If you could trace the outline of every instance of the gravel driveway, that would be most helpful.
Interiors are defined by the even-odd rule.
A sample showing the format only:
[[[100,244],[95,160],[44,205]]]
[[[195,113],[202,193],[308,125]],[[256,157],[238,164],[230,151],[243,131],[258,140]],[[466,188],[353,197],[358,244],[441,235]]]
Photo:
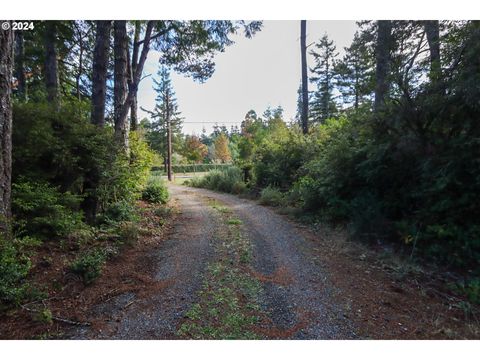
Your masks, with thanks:
[[[121,294],[108,303],[97,305],[93,312],[111,319],[102,329],[83,329],[73,337],[79,339],[176,339],[176,331],[186,312],[195,301],[202,286],[203,275],[214,252],[214,240],[221,225],[218,214],[208,203],[213,200],[219,201],[230,210],[232,214],[243,222],[242,228],[251,243],[253,254],[250,272],[261,282],[263,289],[260,301],[263,310],[269,317],[267,326],[263,323],[265,338],[318,339],[348,339],[357,337],[355,330],[331,299],[325,272],[308,249],[314,244],[300,235],[300,230],[297,226],[268,208],[258,205],[254,202],[226,194],[222,194],[202,189],[189,188],[171,184],[169,188],[172,198],[176,199],[181,212],[171,235],[155,254],[157,267],[154,278],[167,285],[151,296],[137,299],[134,293]]]
[[[312,243],[300,235],[300,228],[272,210],[253,201],[239,198],[232,195],[219,193],[203,189],[188,188],[196,195],[218,200],[230,208],[237,217],[242,220],[245,230],[253,245],[253,266],[256,274],[262,281],[264,289],[263,308],[270,314],[273,325],[277,330],[271,337],[301,339],[351,339],[357,338],[355,330],[351,324],[343,316],[343,311],[335,306],[329,295],[331,290],[326,286],[327,275],[321,266],[311,254]],[[171,186],[172,191],[179,192],[184,187]]]

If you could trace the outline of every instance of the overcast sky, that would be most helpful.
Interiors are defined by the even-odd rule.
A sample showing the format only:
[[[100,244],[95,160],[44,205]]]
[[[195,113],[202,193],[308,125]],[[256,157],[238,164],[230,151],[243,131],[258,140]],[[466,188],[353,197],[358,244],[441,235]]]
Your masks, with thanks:
[[[248,111],[253,108],[260,115],[268,106],[275,107],[280,105],[285,109],[285,120],[294,118],[296,110],[297,91],[301,79],[300,56],[300,21],[265,21],[262,30],[249,40],[239,35],[234,37],[235,43],[227,48],[224,53],[220,53],[215,57],[216,69],[212,77],[202,84],[195,82],[190,78],[172,73],[172,83],[176,92],[179,108],[184,118],[184,132],[199,134],[204,126],[209,133],[216,121],[219,125],[225,124],[229,129],[232,124],[239,125]],[[335,41],[338,51],[342,54],[343,48],[351,43],[356,27],[355,21],[307,21],[307,45],[318,40],[325,33]],[[140,83],[138,98],[139,106],[153,110],[156,95],[152,88],[153,83],[150,76]],[[151,50],[145,66],[145,73],[155,75],[158,69],[158,52]],[[147,113],[139,109],[139,118],[148,117]],[[313,66],[313,60],[309,57],[309,66]]]

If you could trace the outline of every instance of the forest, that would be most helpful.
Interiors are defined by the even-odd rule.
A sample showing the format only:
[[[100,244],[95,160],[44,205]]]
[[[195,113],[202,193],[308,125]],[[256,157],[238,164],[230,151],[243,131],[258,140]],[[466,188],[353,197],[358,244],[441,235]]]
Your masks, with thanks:
[[[203,188],[254,201],[303,224],[344,230],[349,241],[371,248],[389,249],[406,262],[433,268],[437,274],[453,274],[448,281],[449,294],[460,299],[461,309],[473,322],[480,299],[480,121],[480,21],[401,20],[359,21],[352,43],[341,52],[327,34],[307,46],[305,36],[310,21],[298,21],[302,76],[299,81],[296,117],[287,119],[281,106],[264,109],[247,109],[239,127],[216,123],[211,133],[185,134],[181,99],[177,98],[170,74],[180,74],[204,83],[215,73],[215,56],[234,45],[233,36],[241,35],[253,42],[263,25],[261,21],[180,20],[144,21],[79,20],[75,21],[33,21],[34,30],[12,30],[13,20],[0,33],[0,312],[4,328],[32,321],[49,326],[55,322],[77,326],[87,323],[59,305],[60,299],[87,292],[125,254],[130,254],[141,239],[168,236],[169,227],[179,226],[183,210],[177,214],[173,202],[183,194],[177,189]],[[248,316],[218,332],[206,327],[200,332],[193,310],[211,306],[199,299],[176,334],[185,338],[257,338]],[[146,75],[144,67],[151,49],[161,53],[154,84],[156,107],[140,111],[138,87]],[[213,205],[236,239],[232,246],[238,253],[238,268],[230,269],[234,275],[252,261],[234,231],[247,221],[229,217],[219,204]],[[23,327],[11,337],[40,336]],[[479,337],[478,322],[474,330],[467,338]],[[284,338],[291,336],[280,333],[263,337]],[[212,270],[216,283],[226,280]],[[240,276],[233,282],[247,284]],[[431,336],[409,334],[409,338]],[[220,247],[219,254],[231,256]]]

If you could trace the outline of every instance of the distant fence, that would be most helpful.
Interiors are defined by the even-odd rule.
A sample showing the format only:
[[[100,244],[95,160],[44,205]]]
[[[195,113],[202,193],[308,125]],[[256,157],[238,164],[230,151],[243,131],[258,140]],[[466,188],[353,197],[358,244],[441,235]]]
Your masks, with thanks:
[[[232,164],[188,164],[186,165],[172,165],[172,169],[173,173],[186,173],[207,172],[213,170],[219,170],[226,169],[233,166]],[[163,166],[153,166],[151,170],[165,175],[165,170]]]

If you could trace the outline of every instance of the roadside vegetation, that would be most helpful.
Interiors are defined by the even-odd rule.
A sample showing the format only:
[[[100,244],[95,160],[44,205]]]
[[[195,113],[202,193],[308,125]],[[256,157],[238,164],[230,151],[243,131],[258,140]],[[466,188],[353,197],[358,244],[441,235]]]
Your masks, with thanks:
[[[390,71],[380,80],[375,72],[376,60],[373,54],[385,44],[373,41],[381,30],[375,23],[364,23],[343,59],[335,55],[335,45],[326,37],[314,45],[318,61],[314,70],[316,90],[311,98],[308,133],[296,122],[288,124],[284,121],[282,108],[268,109],[261,117],[253,111],[248,112],[239,131],[225,131],[231,143],[233,158],[236,168],[211,173],[186,183],[191,186],[256,197],[265,205],[296,209],[295,213],[311,224],[322,221],[335,226],[341,225],[349,229],[350,238],[372,245],[390,247],[406,259],[439,266],[456,272],[457,280],[450,285],[472,303],[479,303],[478,290],[480,251],[480,228],[477,221],[480,211],[475,195],[480,191],[478,153],[479,132],[476,123],[480,111],[474,99],[479,90],[470,79],[476,79],[480,73],[476,59],[480,49],[474,38],[479,30],[479,22],[440,22],[443,31],[440,40],[444,70],[440,71],[436,58],[418,58],[413,47],[409,50],[399,48],[402,40],[420,46],[426,40],[419,35],[433,23],[389,22],[392,39]],[[378,94],[377,81],[386,81],[392,89],[388,93]],[[334,88],[342,94],[342,98],[334,98]],[[353,57],[361,66],[353,67]],[[407,67],[403,61],[407,58],[411,61]],[[460,55],[457,49],[468,49]]]

